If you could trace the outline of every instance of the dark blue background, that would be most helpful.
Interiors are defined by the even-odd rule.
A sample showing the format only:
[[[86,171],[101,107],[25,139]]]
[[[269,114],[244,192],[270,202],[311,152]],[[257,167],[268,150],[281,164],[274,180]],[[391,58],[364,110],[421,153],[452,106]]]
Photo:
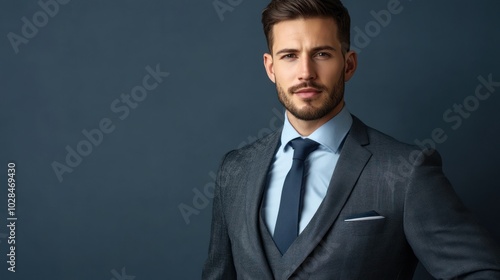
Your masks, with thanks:
[[[268,1],[219,0],[233,8],[219,16],[211,1],[171,1],[149,0],[72,1],[59,7],[59,11],[15,52],[8,38],[10,31],[21,36],[24,16],[32,22],[34,14],[43,9],[36,1],[5,0],[0,5],[0,93],[0,183],[0,279],[119,279],[127,275],[142,279],[199,279],[208,246],[211,206],[202,198],[195,199],[195,193],[211,187],[213,175],[224,153],[269,132],[281,117],[282,109],[276,98],[274,85],[268,80],[262,65],[262,54],[267,50],[261,29],[260,13]],[[401,1],[402,12],[393,15],[389,24],[378,31],[360,51],[358,74],[347,84],[346,95],[349,110],[368,124],[403,141],[412,142],[430,137],[434,128],[443,128],[448,140],[436,146],[444,158],[444,169],[459,195],[480,221],[500,240],[500,221],[498,158],[500,87],[454,130],[442,115],[474,94],[480,76],[500,81],[499,1],[490,0],[470,1]],[[75,149],[78,143],[86,139],[81,130],[95,130],[102,118],[109,118],[115,127],[71,173],[65,173],[60,183],[51,165],[55,161],[65,164],[66,145]],[[10,159],[17,164],[17,253],[16,274],[8,273],[6,263],[7,165]],[[158,65],[169,76],[123,119],[109,107],[111,103],[142,83],[148,65],[154,68]],[[370,12],[385,9],[391,0],[346,1],[353,20],[352,27],[362,29],[375,19]],[[197,212],[185,220],[178,207],[193,207]],[[428,279],[422,270],[416,278]]]

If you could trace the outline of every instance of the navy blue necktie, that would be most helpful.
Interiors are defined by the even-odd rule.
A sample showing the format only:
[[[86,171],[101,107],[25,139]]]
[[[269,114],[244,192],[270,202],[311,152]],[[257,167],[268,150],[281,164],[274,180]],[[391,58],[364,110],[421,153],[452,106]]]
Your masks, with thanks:
[[[284,255],[290,246],[298,236],[299,228],[299,219],[301,212],[304,188],[303,187],[305,170],[304,166],[304,162],[308,155],[317,148],[319,144],[317,142],[307,139],[297,138],[289,142],[294,151],[292,166],[285,179],[281,197],[280,205],[274,233],[273,238],[281,254]]]

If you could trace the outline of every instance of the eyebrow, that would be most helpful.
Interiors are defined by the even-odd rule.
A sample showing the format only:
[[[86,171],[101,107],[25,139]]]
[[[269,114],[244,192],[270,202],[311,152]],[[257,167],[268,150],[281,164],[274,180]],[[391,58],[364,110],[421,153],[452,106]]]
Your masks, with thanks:
[[[324,46],[319,46],[312,49],[311,48],[311,52],[316,52],[324,50],[327,50],[336,51],[336,48],[335,48],[331,46],[326,45]],[[299,51],[297,49],[293,49],[289,48],[287,49],[283,49],[277,52],[276,51],[276,55],[282,54],[285,53],[295,53]]]

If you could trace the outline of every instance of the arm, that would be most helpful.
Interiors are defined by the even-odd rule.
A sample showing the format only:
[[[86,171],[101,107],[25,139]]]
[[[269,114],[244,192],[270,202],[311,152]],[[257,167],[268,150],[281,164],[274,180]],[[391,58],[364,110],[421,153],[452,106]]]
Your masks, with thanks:
[[[208,257],[205,263],[202,274],[202,279],[207,280],[212,279],[216,280],[223,279],[236,279],[236,274],[233,261],[230,240],[227,231],[223,208],[223,198],[221,192],[221,177],[223,173],[223,169],[224,161],[217,175],[214,194],[212,219],[211,234]]]
[[[441,159],[438,153],[434,152],[427,158],[422,152],[420,160],[422,164],[415,166],[410,176],[405,200],[404,223],[404,228],[407,239],[418,259],[435,278],[442,279],[500,279],[500,254],[498,246],[486,230],[480,226],[465,207],[456,194],[442,172],[441,165]]]

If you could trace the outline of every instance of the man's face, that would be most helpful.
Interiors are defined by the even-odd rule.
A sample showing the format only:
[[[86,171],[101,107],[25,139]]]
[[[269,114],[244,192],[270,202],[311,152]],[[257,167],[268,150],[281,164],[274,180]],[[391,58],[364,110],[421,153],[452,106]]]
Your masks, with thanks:
[[[295,118],[306,121],[322,119],[326,117],[330,118],[337,114],[343,106],[344,83],[352,76],[353,72],[346,71],[346,63],[349,56],[354,56],[351,51],[344,56],[342,52],[342,46],[337,34],[338,30],[335,20],[327,18],[311,18],[283,21],[273,26],[273,37],[272,54],[264,54],[264,61],[269,78],[276,84],[279,100]]]

